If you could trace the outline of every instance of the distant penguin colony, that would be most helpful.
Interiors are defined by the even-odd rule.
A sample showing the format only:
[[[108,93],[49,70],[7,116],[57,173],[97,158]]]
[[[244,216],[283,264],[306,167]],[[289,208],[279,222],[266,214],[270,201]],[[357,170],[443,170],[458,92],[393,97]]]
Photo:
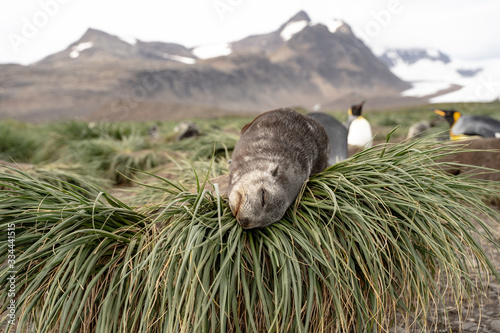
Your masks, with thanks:
[[[347,138],[348,145],[361,147],[366,148],[372,147],[373,143],[373,137],[371,127],[368,121],[361,115],[363,106],[366,101],[362,101],[361,103],[356,105],[352,105],[348,112],[348,118],[346,126],[348,130],[348,140]]]
[[[434,110],[435,113],[443,117],[450,125],[450,140],[458,140],[467,139],[475,136],[491,138],[500,138],[500,121],[486,116],[464,115],[455,110]]]
[[[291,109],[279,109],[263,113],[242,128],[240,137],[233,151],[230,167],[228,193],[229,206],[233,214],[242,227],[248,229],[265,227],[280,220],[299,193],[301,188],[310,175],[323,171],[327,166],[329,158],[330,145],[328,136],[323,126],[311,117],[305,116]]]

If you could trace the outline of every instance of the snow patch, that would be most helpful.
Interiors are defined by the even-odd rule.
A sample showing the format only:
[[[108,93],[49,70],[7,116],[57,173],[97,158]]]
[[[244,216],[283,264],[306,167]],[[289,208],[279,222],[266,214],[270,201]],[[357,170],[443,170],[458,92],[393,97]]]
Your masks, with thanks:
[[[423,97],[437,93],[450,87],[455,84],[461,85],[462,80],[462,76],[456,71],[455,64],[451,63],[442,63],[444,62],[428,59],[421,59],[414,63],[410,64],[399,58],[396,52],[390,52],[389,56],[394,62],[394,66],[390,69],[395,75],[412,84],[412,88],[402,92],[403,96]],[[431,53],[433,53],[426,49],[427,54]]]
[[[232,53],[232,49],[230,43],[217,43],[213,44],[209,44],[200,46],[193,49],[192,53],[197,57],[201,59],[207,59],[216,57],[221,56],[226,56]]]
[[[291,22],[286,25],[283,29],[280,35],[284,41],[288,41],[289,40],[296,34],[301,31],[310,24],[309,23],[309,22],[305,20],[300,21],[292,22]]]
[[[438,60],[440,51],[429,49],[425,51],[435,59],[421,59],[412,64],[408,64],[395,53],[392,52],[388,53],[388,57],[395,62],[391,70],[394,74],[403,80],[412,83],[412,88],[407,90],[402,93],[403,96],[408,96],[421,97],[431,95],[455,85],[461,86],[460,89],[429,99],[429,102],[434,103],[467,102],[489,102],[494,100],[500,98],[500,58],[492,59],[470,61],[458,60],[453,59],[449,62],[445,62]],[[465,71],[469,75],[463,75]]]
[[[444,64],[442,62],[429,59],[422,59],[412,64],[409,64],[400,59],[396,59],[395,64],[390,70],[397,76],[407,81],[429,81],[434,82],[438,79],[439,81],[454,82],[460,80],[461,76],[456,70],[456,69],[452,63]]]
[[[399,56],[398,55],[395,51],[392,50],[386,53],[387,57],[393,60],[397,60]]]
[[[166,53],[162,53],[164,52],[160,53],[161,57],[166,58],[164,59],[176,61],[186,64],[194,64],[196,63],[196,59],[177,55],[173,55]]]
[[[430,99],[430,102],[435,103],[458,102],[489,102],[500,98],[500,58],[495,59],[491,59],[478,61],[456,61],[455,64],[456,68],[482,68],[482,70],[476,73],[476,75],[468,77],[460,76],[460,79],[455,82],[463,87],[456,91]]]
[[[337,19],[332,19],[327,22],[326,25],[330,32],[333,33],[337,32],[345,23],[341,20]]]
[[[90,48],[94,46],[93,42],[89,41],[90,42],[83,42],[77,45],[72,47],[70,54],[70,57],[74,59],[79,57],[80,53],[85,50]]]
[[[134,37],[125,35],[123,36],[118,36],[120,40],[121,40],[131,45],[136,45],[137,43],[137,39]]]
[[[452,84],[448,82],[438,81],[414,81],[416,82],[411,82],[413,87],[402,92],[402,96],[422,97],[427,96],[446,89],[451,88]]]
[[[435,49],[427,49],[426,52],[428,56],[435,58],[439,58],[440,57],[440,53],[439,50]]]

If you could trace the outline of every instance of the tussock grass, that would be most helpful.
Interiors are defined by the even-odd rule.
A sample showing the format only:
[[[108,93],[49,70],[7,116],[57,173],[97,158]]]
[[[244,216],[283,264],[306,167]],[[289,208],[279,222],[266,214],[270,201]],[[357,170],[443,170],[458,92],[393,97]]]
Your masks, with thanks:
[[[139,186],[133,189],[134,194],[134,204],[141,205],[150,205],[172,199],[171,186],[171,182],[175,182],[176,186],[182,188],[187,191],[194,191],[199,185],[200,180],[197,175],[203,175],[204,178],[212,179],[222,175],[227,175],[229,172],[229,162],[224,158],[220,158],[216,161],[202,158],[195,161],[191,161],[183,159],[170,159],[170,163],[159,167],[148,172],[138,172],[135,181]],[[163,175],[162,174],[168,171],[168,175]],[[165,180],[166,176],[170,180]]]
[[[58,140],[69,141],[103,138],[111,138],[119,140],[137,133],[146,133],[147,128],[145,123],[121,122],[122,123],[112,122],[88,122],[73,120],[70,120],[55,124],[53,130],[56,135]]]
[[[33,126],[29,124],[24,124],[9,120],[5,121],[0,121],[0,159],[6,161],[27,162],[31,162],[33,152],[37,150],[41,145],[41,136],[39,133],[33,132]]]
[[[21,164],[11,163],[4,165],[0,160],[0,172],[11,174],[15,174],[20,170],[28,176],[39,181],[45,182],[62,190],[78,191],[80,189],[84,189],[79,193],[91,197],[95,197],[97,187],[98,188],[109,188],[111,182],[105,179],[93,177],[86,175],[81,165],[68,165],[52,164],[41,167],[29,164]],[[0,185],[0,190],[3,189]]]
[[[212,129],[207,132],[202,132],[203,134],[198,137],[185,139],[168,145],[168,150],[183,152],[189,152],[189,159],[193,161],[201,159],[211,159],[212,157],[229,159],[232,151],[239,137],[238,134],[215,129]]]
[[[138,170],[147,170],[165,163],[167,159],[165,154],[158,150],[151,149],[149,144],[144,137],[137,135],[129,135],[118,140],[108,137],[71,142],[64,150],[61,157],[60,162],[64,162],[83,165],[91,175],[112,180],[117,184],[128,183]]]
[[[15,174],[1,174],[0,183],[5,187],[0,200],[0,210],[2,229],[10,223],[14,223],[16,230],[15,248],[16,252],[17,283],[17,314],[19,321],[18,331],[23,332],[31,331],[31,322],[37,323],[33,327],[36,332],[72,331],[71,326],[78,327],[81,323],[73,317],[81,315],[83,308],[88,309],[90,299],[96,297],[93,287],[100,275],[112,274],[112,268],[121,258],[119,254],[134,236],[145,226],[143,217],[132,211],[126,206],[94,188],[85,189],[68,183],[65,188],[37,179],[22,171]],[[2,285],[6,282],[8,267],[3,266],[1,277]],[[0,249],[3,258],[7,257],[7,243],[3,242]],[[1,296],[3,300],[7,299],[6,289]],[[7,303],[3,302],[3,312]]]
[[[445,285],[454,305],[473,298],[479,292],[469,273],[479,272],[500,278],[481,246],[481,240],[499,248],[491,229],[477,217],[477,211],[498,220],[498,215],[480,200],[483,195],[500,196],[496,188],[483,186],[486,182],[447,175],[442,171],[449,164],[437,161],[456,147],[438,147],[417,142],[372,147],[312,177],[281,221],[261,230],[242,230],[234,219],[224,198],[216,190],[212,193],[203,189],[203,178],[197,178],[198,192],[191,193],[181,184],[163,179],[169,199],[154,206],[130,208],[102,191],[87,191],[91,196],[81,194],[84,189],[73,187],[64,188],[36,179],[21,171],[14,175],[0,174],[0,183],[6,190],[0,192],[1,228],[13,222],[16,226],[18,330],[24,331],[32,325],[37,332],[382,332],[393,325],[396,314],[401,314],[408,324],[425,330],[429,304],[447,305],[438,296]],[[2,299],[7,299],[6,267],[1,270],[0,291]],[[7,246],[0,244],[0,256],[6,257]]]
[[[45,163],[57,161],[65,157],[71,149],[76,149],[85,144],[89,145],[101,142],[124,142],[131,141],[131,138],[141,138],[143,146],[147,140],[148,127],[152,124],[144,122],[139,123],[125,122],[116,123],[112,122],[88,122],[73,120],[69,120],[64,122],[49,124],[45,126],[47,132],[44,137],[40,138],[41,145],[39,150],[32,152],[34,163]]]
[[[96,189],[101,188],[110,187],[110,181],[101,178],[97,178],[85,175],[81,165],[62,165],[53,164],[42,167],[37,167],[26,172],[35,179],[41,180],[54,186],[57,188],[73,191],[77,191],[82,189],[81,193],[90,197],[94,198]]]

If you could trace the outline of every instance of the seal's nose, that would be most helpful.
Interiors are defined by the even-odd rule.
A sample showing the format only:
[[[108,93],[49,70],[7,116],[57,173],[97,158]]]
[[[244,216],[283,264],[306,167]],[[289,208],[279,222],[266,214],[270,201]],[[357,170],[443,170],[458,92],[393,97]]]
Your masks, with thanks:
[[[248,218],[240,218],[238,219],[237,219],[239,224],[244,228],[246,229],[249,228],[251,222],[250,221]]]

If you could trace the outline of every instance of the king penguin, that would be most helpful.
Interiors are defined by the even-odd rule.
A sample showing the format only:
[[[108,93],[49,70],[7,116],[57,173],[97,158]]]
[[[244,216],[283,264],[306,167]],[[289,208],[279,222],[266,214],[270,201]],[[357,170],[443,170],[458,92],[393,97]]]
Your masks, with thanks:
[[[346,126],[348,130],[348,145],[361,147],[366,148],[370,148],[373,144],[373,137],[371,127],[369,122],[361,115],[363,106],[366,101],[362,101],[361,103],[356,105],[352,105],[348,112],[348,117]]]
[[[434,110],[435,113],[443,117],[450,125],[450,140],[456,140],[467,139],[475,136],[493,138],[500,138],[500,121],[486,116],[467,115],[463,115],[459,112],[451,109],[452,110]]]

